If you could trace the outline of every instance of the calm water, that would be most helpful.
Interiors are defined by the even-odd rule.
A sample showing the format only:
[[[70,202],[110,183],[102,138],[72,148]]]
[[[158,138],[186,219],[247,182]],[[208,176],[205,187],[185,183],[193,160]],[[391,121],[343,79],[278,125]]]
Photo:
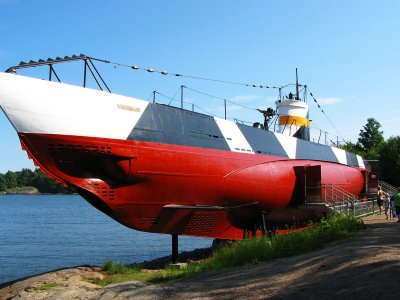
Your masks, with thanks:
[[[1,195],[0,200],[0,283],[49,271],[54,269],[85,264],[94,265],[101,265],[105,260],[122,261],[127,263],[138,262],[171,254],[171,235],[152,234],[140,232],[127,228],[103,214],[89,204],[82,197],[75,195]],[[179,251],[186,251],[210,246],[212,240],[208,239],[186,237],[179,237]]]

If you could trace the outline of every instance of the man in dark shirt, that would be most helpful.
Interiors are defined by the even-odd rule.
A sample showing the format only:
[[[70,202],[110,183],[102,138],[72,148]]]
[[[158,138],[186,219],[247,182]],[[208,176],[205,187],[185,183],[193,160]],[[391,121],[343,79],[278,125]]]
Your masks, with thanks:
[[[396,194],[394,196],[394,202],[396,213],[398,220],[397,222],[400,222],[400,187],[399,187]]]

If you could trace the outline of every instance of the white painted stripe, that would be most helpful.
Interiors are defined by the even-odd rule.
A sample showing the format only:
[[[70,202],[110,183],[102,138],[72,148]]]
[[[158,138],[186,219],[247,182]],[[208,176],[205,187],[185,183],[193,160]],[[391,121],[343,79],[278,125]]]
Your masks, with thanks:
[[[346,152],[345,150],[334,147],[331,147],[332,150],[339,162],[340,163],[346,165],[348,165],[346,154]]]
[[[356,155],[357,157],[358,164],[360,168],[365,168],[365,165],[362,157],[358,155]]]
[[[278,133],[274,133],[281,145],[284,149],[286,153],[289,158],[294,159],[296,158],[297,144],[297,138],[295,138]]]
[[[232,151],[245,153],[254,154],[254,152],[250,145],[241,131],[238,127],[234,122],[215,117],[215,120],[231,150]]]
[[[5,73],[0,73],[0,104],[18,132],[31,133],[58,134],[109,138],[120,139],[126,139],[148,105],[146,101],[136,99],[100,91],[70,85]]]

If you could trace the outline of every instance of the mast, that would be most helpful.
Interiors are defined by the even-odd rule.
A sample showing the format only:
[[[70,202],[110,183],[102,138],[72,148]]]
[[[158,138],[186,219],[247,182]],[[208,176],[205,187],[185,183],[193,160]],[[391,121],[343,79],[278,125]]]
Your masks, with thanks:
[[[294,99],[299,100],[300,100],[299,95],[299,89],[298,76],[298,72],[296,67],[296,98]]]

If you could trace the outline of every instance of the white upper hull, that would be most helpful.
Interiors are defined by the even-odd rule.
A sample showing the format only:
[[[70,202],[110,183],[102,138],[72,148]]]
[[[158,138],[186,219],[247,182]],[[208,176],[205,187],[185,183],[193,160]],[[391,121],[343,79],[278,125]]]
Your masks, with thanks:
[[[106,138],[126,140],[142,115],[149,103],[146,101],[101,91],[64,84],[6,73],[0,73],[0,105],[15,128],[20,133],[52,134]],[[231,151],[249,154],[256,154],[238,127],[237,123],[214,117],[215,121],[223,135],[228,138],[226,140]],[[299,139],[275,132],[276,137],[290,159],[296,159],[296,150]],[[336,157],[338,162],[342,164],[347,164],[345,151],[334,147],[330,147]],[[357,155],[358,165],[364,169],[364,164],[361,157]]]
[[[9,119],[18,132],[23,133],[57,134],[122,139],[126,139],[149,103],[145,101],[100,91],[65,84],[5,73],[0,73],[0,104]]]

